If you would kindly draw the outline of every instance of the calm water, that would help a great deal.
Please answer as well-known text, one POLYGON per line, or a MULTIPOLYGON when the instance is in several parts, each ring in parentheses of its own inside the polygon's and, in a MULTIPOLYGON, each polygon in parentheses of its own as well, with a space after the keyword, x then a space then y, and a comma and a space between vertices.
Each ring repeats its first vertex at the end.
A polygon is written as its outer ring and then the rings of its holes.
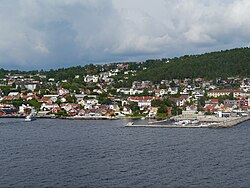
POLYGON ((24 122, 20 119, 0 119, 0 187, 250 187, 250 122, 244 123, 237 127, 229 129, 161 129, 139 128, 124 128, 126 121, 115 120, 111 121, 80 121, 39 119, 32 122, 24 122))

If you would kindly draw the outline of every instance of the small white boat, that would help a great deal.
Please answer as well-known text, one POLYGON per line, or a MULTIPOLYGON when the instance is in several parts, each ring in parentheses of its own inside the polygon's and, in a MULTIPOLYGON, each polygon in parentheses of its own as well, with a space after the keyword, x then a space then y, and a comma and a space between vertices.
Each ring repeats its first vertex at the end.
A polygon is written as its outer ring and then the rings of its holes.
POLYGON ((25 121, 27 122, 32 121, 36 119, 35 114, 35 112, 33 111, 25 117, 25 121))
POLYGON ((200 122, 198 120, 194 120, 190 123, 193 124, 198 124, 200 122))
POLYGON ((173 123, 176 125, 178 125, 185 126, 191 123, 191 121, 189 120, 180 120, 173 123))
POLYGON ((135 123, 132 122, 130 122, 126 124, 125 127, 128 127, 133 125, 135 123))

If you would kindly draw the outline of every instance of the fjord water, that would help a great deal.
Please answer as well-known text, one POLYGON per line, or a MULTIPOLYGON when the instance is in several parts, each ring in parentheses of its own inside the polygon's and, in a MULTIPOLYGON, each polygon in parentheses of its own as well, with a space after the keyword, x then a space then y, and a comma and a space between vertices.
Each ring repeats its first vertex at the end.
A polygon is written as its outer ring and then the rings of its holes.
POLYGON ((169 129, 147 128, 123 128, 127 121, 116 120, 110 121, 65 120, 55 119, 40 119, 30 122, 25 122, 21 119, 0 119, 0 187, 248 187, 250 183, 250 122, 246 122, 236 127, 228 129, 169 129))

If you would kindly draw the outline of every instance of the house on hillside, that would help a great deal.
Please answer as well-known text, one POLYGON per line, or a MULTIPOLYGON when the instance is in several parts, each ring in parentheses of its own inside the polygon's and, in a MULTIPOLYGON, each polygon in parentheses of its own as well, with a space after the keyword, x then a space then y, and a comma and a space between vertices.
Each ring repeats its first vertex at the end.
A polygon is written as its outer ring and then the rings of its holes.
POLYGON ((169 87, 167 93, 171 95, 175 95, 178 94, 178 87, 169 87))
POLYGON ((19 92, 9 92, 8 96, 10 96, 14 98, 15 99, 19 99, 20 97, 21 96, 19 92))
POLYGON ((58 108, 60 106, 58 104, 54 104, 49 102, 45 103, 42 103, 41 107, 40 108, 41 111, 50 111, 54 108, 58 108))
POLYGON ((94 75, 90 76, 92 75, 88 75, 84 77, 84 82, 88 82, 86 83, 90 82, 97 83, 98 82, 98 78, 100 78, 96 75, 94 75))
POLYGON ((149 108, 151 105, 151 101, 154 100, 162 100, 162 98, 154 96, 150 96, 136 97, 131 96, 131 97, 128 98, 128 101, 132 102, 136 102, 138 103, 138 107, 142 110, 146 108, 149 108))
POLYGON ((155 96, 160 97, 161 97, 166 94, 167 94, 167 90, 163 89, 158 89, 156 90, 155 91, 155 96))
POLYGON ((123 106, 122 109, 121 113, 125 115, 131 115, 133 113, 131 108, 130 108, 127 106, 123 106))
POLYGON ((62 86, 60 86, 57 93, 58 93, 59 96, 66 95, 70 93, 68 89, 64 89, 62 86))
POLYGON ((71 103, 65 103, 67 104, 62 104, 61 107, 61 109, 63 109, 67 112, 68 112, 73 109, 75 110, 79 109, 79 104, 71 103))
MULTIPOLYGON (((154 118, 158 115, 157 114, 159 107, 153 107, 151 106, 149 110, 148 117, 153 118, 154 118)), ((167 112, 166 111, 166 113, 167 113, 167 112)))
POLYGON ((30 82, 23 81, 21 82, 16 82, 16 89, 20 87, 21 89, 25 89, 30 90, 33 92, 37 87, 40 83, 38 81, 34 81, 30 82))
POLYGON ((175 106, 182 107, 184 106, 187 101, 188 103, 188 99, 181 97, 178 98, 172 97, 168 99, 170 100, 168 101, 171 101, 175 103, 177 105, 175 106))
POLYGON ((48 103, 53 103, 57 101, 57 96, 51 95, 44 95, 40 100, 39 102, 48 103))

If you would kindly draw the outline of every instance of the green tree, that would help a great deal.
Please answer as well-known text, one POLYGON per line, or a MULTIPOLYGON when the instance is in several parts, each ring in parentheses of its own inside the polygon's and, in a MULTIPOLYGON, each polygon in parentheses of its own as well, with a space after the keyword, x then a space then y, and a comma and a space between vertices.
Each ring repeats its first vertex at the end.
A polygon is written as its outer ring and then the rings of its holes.
POLYGON ((70 103, 75 103, 76 102, 76 98, 75 95, 67 95, 66 98, 67 102, 70 103))
POLYGON ((233 92, 230 92, 229 99, 230 100, 235 100, 233 92))
POLYGON ((182 111, 180 108, 176 107, 173 108, 171 113, 173 114, 171 115, 177 116, 175 115, 179 115, 183 112, 182 111))
POLYGON ((4 94, 4 95, 8 95, 8 94, 11 90, 11 86, 2 86, 0 87, 2 91, 4 94))
POLYGON ((129 106, 129 107, 132 111, 133 112, 139 111, 138 103, 136 102, 130 102, 128 106, 129 106))
POLYGON ((61 110, 55 114, 57 115, 55 116, 64 117, 62 116, 67 116, 67 114, 66 110, 63 109, 61 110))
POLYGON ((40 110, 40 108, 42 104, 41 102, 37 102, 36 99, 32 99, 28 101, 28 105, 29 103, 32 107, 33 105, 36 110, 40 110))
POLYGON ((167 110, 167 107, 165 105, 161 105, 159 109, 158 108, 158 113, 165 114, 166 114, 167 110))

